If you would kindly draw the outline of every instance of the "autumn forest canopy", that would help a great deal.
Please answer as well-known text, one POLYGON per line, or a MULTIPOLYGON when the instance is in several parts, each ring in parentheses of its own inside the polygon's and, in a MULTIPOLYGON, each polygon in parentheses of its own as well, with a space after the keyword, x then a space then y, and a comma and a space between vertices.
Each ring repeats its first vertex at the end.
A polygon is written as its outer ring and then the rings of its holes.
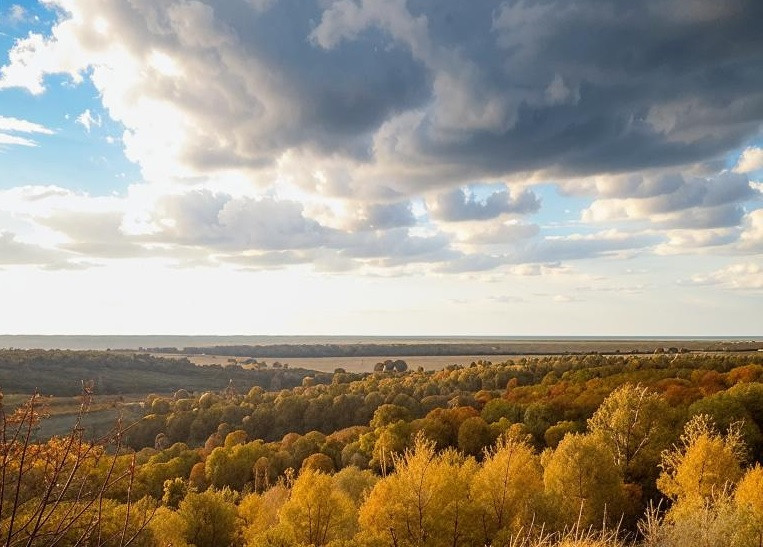
POLYGON ((236 365, 189 373, 186 384, 142 395, 133 393, 113 402, 111 428, 98 432, 88 425, 110 383, 109 376, 128 378, 164 374, 176 381, 196 367, 187 362, 138 354, 7 350, 0 352, 0 369, 68 371, 57 378, 101 370, 103 379, 84 376, 79 410, 68 414, 69 428, 49 438, 45 422, 62 418, 45 392, 24 399, 7 388, 13 376, 4 376, 0 535, 11 544, 161 545, 506 546, 609 546, 760 545, 763 530, 763 353, 664 353, 648 355, 564 355, 518 358, 504 362, 477 361, 468 366, 451 365, 435 372, 390 367, 368 372, 322 374, 289 368, 252 370, 236 365))

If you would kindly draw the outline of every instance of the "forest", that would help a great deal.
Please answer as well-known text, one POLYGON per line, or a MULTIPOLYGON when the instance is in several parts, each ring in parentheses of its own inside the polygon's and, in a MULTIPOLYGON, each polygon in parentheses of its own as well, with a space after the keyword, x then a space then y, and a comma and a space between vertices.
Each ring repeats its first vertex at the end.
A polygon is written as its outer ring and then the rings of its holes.
POLYGON ((259 369, 245 368, 237 364, 225 366, 215 365, 200 367, 183 358, 178 359, 153 356, 147 353, 94 351, 0 349, 0 385, 8 393, 31 393, 37 390, 43 394, 64 396, 80 394, 82 381, 92 382, 95 392, 101 394, 126 394, 175 391, 180 388, 191 390, 223 390, 232 383, 239 385, 256 385, 271 389, 291 388, 300 385, 304 377, 311 376, 318 381, 331 382, 331 375, 298 368, 259 369))
MULTIPOLYGON (((339 370, 327 379, 304 375, 298 386, 274 388, 257 385, 242 391, 230 385, 202 391, 190 385, 164 394, 159 390, 145 397, 140 420, 118 422, 104 438, 88 439, 76 419, 69 434, 46 439, 36 434, 45 418, 45 398, 35 394, 17 408, 3 407, 2 468, 0 490, 0 537, 9 545, 183 545, 482 546, 670 546, 707 545, 760 546, 763 539, 763 356, 759 353, 677 354, 648 355, 588 355, 533 357, 498 363, 483 361, 431 371, 382 371, 353 375, 339 370)), ((85 416, 98 387, 85 385, 80 416, 85 416)))

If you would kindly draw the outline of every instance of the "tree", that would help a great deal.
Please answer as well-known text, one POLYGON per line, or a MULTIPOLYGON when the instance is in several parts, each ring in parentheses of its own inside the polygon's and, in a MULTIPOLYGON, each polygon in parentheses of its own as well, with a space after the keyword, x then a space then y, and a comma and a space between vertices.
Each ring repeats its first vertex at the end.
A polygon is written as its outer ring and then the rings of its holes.
POLYGON ((318 471, 329 474, 335 472, 334 461, 328 456, 321 453, 316 453, 309 456, 303 460, 301 468, 303 472, 306 470, 318 471))
POLYGON ((476 517, 469 487, 478 465, 472 458, 465 458, 451 449, 437 455, 432 442, 419 437, 415 442, 413 449, 407 450, 404 455, 395 457, 395 473, 377 482, 360 511, 360 522, 364 532, 364 541, 407 546, 469 545, 477 536, 476 517))
POLYGON ((494 440, 488 425, 481 417, 477 416, 463 421, 458 431, 458 448, 466 455, 476 457, 480 455, 485 447, 490 445, 494 440))
POLYGON ((187 542, 198 547, 212 547, 231 544, 235 536, 237 512, 232 492, 228 489, 220 490, 210 489, 202 493, 189 492, 180 504, 178 512, 183 521, 184 536, 187 542))
POLYGON ((748 470, 738 484, 735 494, 735 500, 736 504, 745 515, 751 524, 752 531, 756 538, 758 546, 763 545, 763 467, 758 465, 748 470))
POLYGON ((664 435, 665 416, 667 412, 667 405, 657 394, 649 392, 647 388, 639 385, 625 384, 609 395, 598 408, 588 423, 590 431, 603 437, 612 450, 617 464, 626 477, 630 476, 633 469, 634 460, 651 450, 664 435))
POLYGON ((377 408, 369 425, 374 429, 398 422, 400 420, 406 421, 410 420, 410 413, 408 409, 402 406, 390 404, 383 404, 377 408))
POLYGON ((544 487, 559 512, 562 524, 568 526, 578 522, 585 528, 592 526, 601 526, 606 515, 610 522, 617 522, 620 518, 623 499, 623 483, 622 476, 609 447, 596 435, 568 434, 559 444, 556 450, 544 456, 544 487))
POLYGON ((108 435, 96 442, 86 442, 82 423, 90 407, 91 385, 84 387, 79 412, 68 436, 54 437, 43 443, 33 442, 34 434, 42 419, 42 397, 36 392, 11 414, 6 414, 0 394, 0 539, 7 545, 80 544, 86 541, 96 544, 126 545, 142 535, 157 509, 144 503, 133 503, 135 457, 119 457, 124 431, 119 421, 108 435), (128 502, 124 505, 107 498, 110 491, 119 491, 128 502))
MULTIPOLYGON (((247 545, 271 545, 264 535, 278 525, 278 513, 289 498, 290 491, 281 481, 279 483, 262 494, 249 494, 242 499, 238 507, 239 518, 243 521, 242 535, 247 545)), ((284 537, 283 529, 288 536, 292 538, 292 542, 284 545, 293 545, 295 541, 290 529, 284 525, 282 532, 270 538, 284 537)))
POLYGON ((537 506, 543 494, 543 471, 538 457, 527 443, 515 438, 500 438, 495 448, 485 450, 485 458, 481 468, 476 473, 471 485, 471 494, 477 509, 484 544, 491 544, 499 531, 506 529, 512 533, 517 533, 531 522, 537 506))
POLYGON ((333 540, 349 539, 354 535, 357 525, 357 514, 355 506, 350 497, 334 485, 330 476, 306 468, 292 486, 291 497, 283 506, 280 513, 282 523, 291 529, 297 540, 309 545, 324 545, 333 540))
POLYGON ((741 465, 744 459, 744 446, 741 440, 740 428, 733 424, 726 435, 720 434, 710 418, 706 415, 696 415, 686 425, 679 443, 663 453, 661 466, 662 470, 657 482, 658 489, 673 500, 685 500, 693 498, 707 498, 716 492, 736 483, 742 474, 741 465))
POLYGON ((512 423, 521 421, 521 412, 517 405, 501 398, 496 398, 487 402, 483 408, 481 414, 482 418, 488 423, 496 422, 502 418, 506 418, 512 422, 512 423))

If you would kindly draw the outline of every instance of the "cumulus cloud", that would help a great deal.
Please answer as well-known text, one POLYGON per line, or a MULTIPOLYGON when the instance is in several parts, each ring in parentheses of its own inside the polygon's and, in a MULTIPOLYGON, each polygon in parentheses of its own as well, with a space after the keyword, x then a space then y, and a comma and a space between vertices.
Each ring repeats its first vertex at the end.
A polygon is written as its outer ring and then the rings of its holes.
POLYGON ((461 188, 439 195, 432 201, 430 209, 434 218, 445 221, 452 222, 492 219, 505 214, 523 215, 536 212, 540 207, 540 200, 531 190, 524 190, 512 195, 506 187, 491 193, 483 199, 478 198, 473 191, 467 192, 461 188))
POLYGON ((734 170, 740 173, 747 173, 763 169, 763 148, 757 147, 747 147, 742 153, 734 170))
POLYGON ((329 239, 334 232, 305 217, 302 205, 291 201, 279 201, 272 199, 234 198, 229 195, 203 190, 177 195, 165 196, 159 199, 153 218, 158 230, 153 237, 158 242, 167 242, 190 246, 202 246, 223 250, 286 250, 310 248, 320 246, 329 239))
POLYGON ((582 212, 582 219, 586 222, 604 222, 618 220, 647 220, 651 223, 670 228, 693 228, 697 229, 726 227, 739 225, 744 215, 743 202, 761 198, 760 192, 750 184, 746 176, 732 173, 723 173, 713 177, 685 177, 677 172, 654 177, 634 176, 607 178, 595 184, 604 197, 596 200, 582 212))
POLYGON ((739 239, 739 247, 742 251, 753 252, 763 252, 763 209, 758 209, 749 213, 745 218, 743 224, 743 229, 739 239))
POLYGON ((712 252, 716 247, 730 245, 737 241, 740 237, 739 230, 734 228, 719 228, 717 229, 693 230, 669 230, 666 234, 666 240, 655 247, 655 253, 662 255, 692 253, 703 251, 712 252))
POLYGON ((358 229, 383 230, 402 227, 410 227, 415 225, 417 221, 412 209, 412 205, 410 201, 402 201, 404 202, 386 203, 371 203, 362 205, 358 212, 354 227, 358 229))
POLYGON ((704 285, 718 285, 728 289, 745 290, 758 290, 763 289, 763 266, 757 263, 751 262, 737 263, 707 274, 697 274, 690 279, 693 284, 704 285))

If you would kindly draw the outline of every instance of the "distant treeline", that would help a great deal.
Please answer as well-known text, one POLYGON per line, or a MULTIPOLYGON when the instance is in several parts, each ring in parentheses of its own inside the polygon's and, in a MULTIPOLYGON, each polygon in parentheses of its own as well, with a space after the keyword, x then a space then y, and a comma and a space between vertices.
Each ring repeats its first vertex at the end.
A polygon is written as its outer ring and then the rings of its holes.
POLYGON ((247 393, 254 385, 270 390, 291 388, 302 384, 303 377, 312 377, 316 383, 330 382, 333 375, 299 368, 284 368, 268 370, 253 370, 234 365, 223 367, 219 365, 197 366, 186 359, 165 358, 142 354, 127 354, 97 351, 46 350, 22 350, 0 349, 0 389, 8 393, 31 393, 36 390, 47 395, 66 396, 80 393, 83 381, 92 382, 94 392, 101 394, 114 394, 160 392, 171 392, 181 388, 194 391, 221 390, 232 384, 233 388, 247 393))
POLYGON ((617 340, 595 341, 574 340, 570 341, 522 341, 487 343, 456 343, 384 344, 283 344, 257 345, 225 345, 202 347, 167 347, 145 348, 150 353, 178 353, 198 355, 203 354, 259 358, 380 357, 423 356, 504 355, 546 355, 608 353, 675 353, 688 351, 729 352, 763 350, 763 341, 650 341, 617 340))

